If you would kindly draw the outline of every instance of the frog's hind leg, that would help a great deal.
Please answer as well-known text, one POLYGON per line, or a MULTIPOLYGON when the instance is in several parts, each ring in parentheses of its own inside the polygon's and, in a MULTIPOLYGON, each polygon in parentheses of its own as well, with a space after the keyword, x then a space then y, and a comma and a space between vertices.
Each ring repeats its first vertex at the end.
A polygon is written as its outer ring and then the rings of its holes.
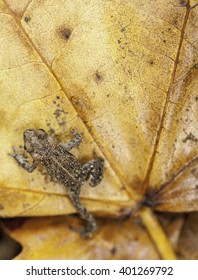
POLYGON ((81 217, 86 221, 87 221, 88 225, 79 231, 82 237, 90 236, 96 229, 96 222, 94 218, 82 204, 80 201, 79 196, 80 191, 79 191, 74 188, 69 188, 68 193, 71 199, 73 205, 77 210, 81 217))

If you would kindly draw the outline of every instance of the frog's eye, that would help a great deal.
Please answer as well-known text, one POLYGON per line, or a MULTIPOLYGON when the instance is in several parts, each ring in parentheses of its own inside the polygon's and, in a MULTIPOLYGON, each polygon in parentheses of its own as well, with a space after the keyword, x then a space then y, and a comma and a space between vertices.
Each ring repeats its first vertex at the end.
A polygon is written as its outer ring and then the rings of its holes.
POLYGON ((24 137, 25 139, 29 139, 33 137, 35 134, 35 130, 31 129, 28 129, 24 131, 24 137))
POLYGON ((39 129, 37 132, 37 135, 39 139, 45 139, 46 137, 46 133, 43 129, 39 129))

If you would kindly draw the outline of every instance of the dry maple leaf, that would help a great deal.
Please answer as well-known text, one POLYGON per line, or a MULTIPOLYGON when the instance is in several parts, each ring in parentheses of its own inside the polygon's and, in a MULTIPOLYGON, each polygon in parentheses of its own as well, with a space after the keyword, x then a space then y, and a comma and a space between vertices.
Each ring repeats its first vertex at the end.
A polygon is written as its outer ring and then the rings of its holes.
MULTIPOLYGON (((149 208, 142 208, 144 203, 155 210, 175 212, 198 211, 197 165, 198 161, 197 109, 198 97, 197 93, 198 69, 197 45, 198 29, 196 23, 198 15, 198 1, 113 1, 61 1, 33 1, 25 0, 18 2, 11 0, 2 0, 0 4, 1 29, 0 74, 1 153, 0 188, 0 213, 2 217, 41 216, 73 213, 75 211, 66 195, 66 191, 62 186, 54 184, 38 170, 31 175, 19 168, 8 155, 13 145, 18 146, 22 144, 22 132, 28 128, 42 128, 65 142, 70 138, 69 132, 70 128, 76 128, 83 136, 83 144, 73 153, 82 161, 91 158, 94 149, 99 156, 105 158, 105 170, 104 179, 98 188, 92 190, 86 183, 80 196, 89 210, 104 216, 117 216, 131 211, 139 214, 152 236, 153 227, 159 225, 149 208)), ((173 253, 162 230, 157 226, 157 234, 152 237, 163 258, 175 258, 173 253)))

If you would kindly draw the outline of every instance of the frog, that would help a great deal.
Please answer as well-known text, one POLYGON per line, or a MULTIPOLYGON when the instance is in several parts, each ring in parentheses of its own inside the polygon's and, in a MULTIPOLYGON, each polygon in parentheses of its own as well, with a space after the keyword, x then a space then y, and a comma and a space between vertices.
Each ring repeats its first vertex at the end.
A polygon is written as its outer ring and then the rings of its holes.
POLYGON ((71 152, 72 149, 79 146, 82 141, 82 137, 75 128, 70 130, 74 137, 67 143, 63 143, 51 136, 43 129, 35 129, 31 128, 25 130, 23 134, 24 144, 24 149, 23 153, 17 153, 15 147, 13 147, 13 153, 9 153, 23 169, 30 173, 34 171, 39 164, 42 164, 45 168, 49 176, 53 182, 61 184, 66 188, 72 204, 80 215, 87 223, 87 225, 78 230, 82 237, 92 236, 93 232, 97 230, 96 220, 83 204, 80 202, 80 195, 81 189, 85 182, 88 181, 91 187, 95 187, 100 184, 103 177, 104 165, 104 158, 98 157, 94 152, 94 159, 82 164, 80 162, 71 152), (30 163, 25 153, 29 153, 32 158, 32 163, 30 163))

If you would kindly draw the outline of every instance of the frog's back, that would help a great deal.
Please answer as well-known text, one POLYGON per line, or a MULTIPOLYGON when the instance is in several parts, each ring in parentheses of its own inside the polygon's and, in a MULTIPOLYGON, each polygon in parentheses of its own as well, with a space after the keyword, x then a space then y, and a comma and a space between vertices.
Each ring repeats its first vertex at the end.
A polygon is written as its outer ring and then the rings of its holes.
POLYGON ((55 148, 50 152, 48 158, 47 156, 43 162, 43 163, 46 168, 48 173, 53 181, 61 183, 65 185, 71 185, 76 184, 80 171, 81 167, 81 165, 74 155, 68 152, 62 144, 57 144, 55 148))

